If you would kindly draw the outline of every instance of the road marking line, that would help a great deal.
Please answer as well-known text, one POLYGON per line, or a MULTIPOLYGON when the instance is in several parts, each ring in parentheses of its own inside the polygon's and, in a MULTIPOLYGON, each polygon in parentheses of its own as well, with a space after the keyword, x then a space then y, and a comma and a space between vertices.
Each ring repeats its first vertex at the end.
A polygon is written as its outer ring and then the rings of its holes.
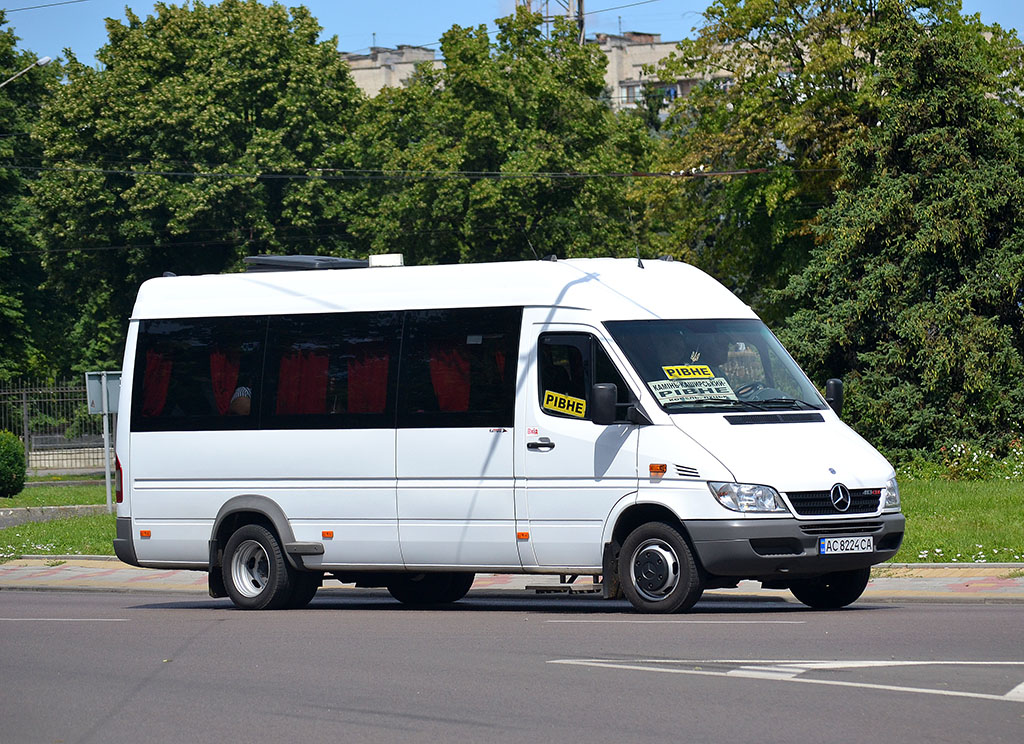
MULTIPOLYGON (((727 678, 748 678, 839 687, 847 687, 896 692, 999 701, 1024 702, 1024 682, 1005 695, 891 685, 834 680, 811 679, 785 675, 782 670, 774 671, 770 668, 748 666, 740 669, 725 671, 709 671, 698 669, 682 669, 650 665, 654 663, 663 664, 692 664, 696 665, 722 663, 731 663, 717 660, 689 661, 669 660, 637 660, 633 663, 596 659, 555 659, 547 663, 636 671, 727 678)), ((959 665, 984 666, 1009 665, 1024 666, 1024 662, 967 662, 941 661, 937 662, 915 662, 919 665, 959 665)), ((914 664, 914 662, 880 662, 851 662, 848 666, 900 666, 914 664)), ((762 662, 766 664, 787 664, 792 662, 762 662)), ((749 664, 750 660, 731 662, 749 664)), ((816 662, 804 662, 811 665, 816 662)), ((825 662, 839 664, 843 662, 825 662)))
POLYGON ((128 619, 122 618, 28 618, 6 617, 0 617, 0 621, 15 622, 128 622, 128 619))
POLYGON ((736 625, 801 624, 806 624, 806 621, 760 620, 749 621, 727 620, 609 620, 598 619, 588 620, 566 619, 564 620, 548 620, 544 622, 553 623, 580 624, 702 624, 725 625, 736 625))

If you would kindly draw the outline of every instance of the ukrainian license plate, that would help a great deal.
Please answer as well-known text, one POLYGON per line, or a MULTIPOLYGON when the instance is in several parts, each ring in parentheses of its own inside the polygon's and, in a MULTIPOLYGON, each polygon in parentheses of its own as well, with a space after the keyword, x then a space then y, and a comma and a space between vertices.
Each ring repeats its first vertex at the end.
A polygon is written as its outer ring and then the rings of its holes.
POLYGON ((828 554, 843 554, 873 552, 874 548, 873 536, 857 536, 855 537, 832 537, 819 539, 819 554, 823 555, 828 554))

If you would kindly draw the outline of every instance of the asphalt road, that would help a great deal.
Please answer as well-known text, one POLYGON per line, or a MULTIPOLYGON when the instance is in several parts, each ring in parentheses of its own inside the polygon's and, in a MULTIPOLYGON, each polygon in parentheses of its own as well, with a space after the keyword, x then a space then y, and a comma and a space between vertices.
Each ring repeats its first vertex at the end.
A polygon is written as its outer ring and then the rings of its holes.
POLYGON ((0 742, 433 742, 759 742, 1013 742, 1024 741, 1024 612, 1019 605, 858 603, 848 610, 826 614, 781 601, 704 600, 690 614, 664 617, 634 615, 625 604, 586 596, 472 597, 445 610, 408 610, 378 591, 319 597, 304 611, 251 613, 232 609, 228 601, 160 595, 2 591, 0 601, 0 742))

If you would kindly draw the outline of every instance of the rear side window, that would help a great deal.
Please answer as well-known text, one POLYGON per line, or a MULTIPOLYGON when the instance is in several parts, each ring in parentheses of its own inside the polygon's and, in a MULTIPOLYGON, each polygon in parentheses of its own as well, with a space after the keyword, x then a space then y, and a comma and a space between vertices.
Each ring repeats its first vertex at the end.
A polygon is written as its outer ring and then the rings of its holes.
POLYGON ((266 322, 264 318, 238 317, 232 318, 206 318, 140 321, 133 387, 132 429, 136 431, 244 429, 257 427, 258 412, 251 404, 258 394, 266 322))
POLYGON ((276 316, 270 317, 262 402, 261 428, 385 428, 393 426, 395 406, 399 343, 402 329, 402 312, 276 316))
POLYGON ((515 381, 521 314, 521 308, 473 308, 414 311, 407 312, 400 373, 398 426, 412 428, 437 427, 511 427, 514 422, 515 381))

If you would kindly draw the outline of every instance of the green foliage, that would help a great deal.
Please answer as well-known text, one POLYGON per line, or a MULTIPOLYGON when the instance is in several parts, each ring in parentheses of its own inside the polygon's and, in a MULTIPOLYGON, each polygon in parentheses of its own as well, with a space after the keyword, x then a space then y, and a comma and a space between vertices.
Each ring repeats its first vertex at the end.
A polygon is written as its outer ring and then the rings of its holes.
MULTIPOLYGON (((876 125, 875 92, 868 83, 877 72, 880 14, 877 0, 787 0, 769 3, 714 0, 704 13, 704 21, 695 38, 681 42, 676 53, 664 63, 663 76, 689 75, 700 82, 690 95, 675 102, 663 130, 673 134, 659 154, 659 170, 695 172, 767 169, 759 173, 712 179, 703 178, 653 183, 648 188, 649 216, 660 239, 657 250, 697 264, 723 281, 770 322, 779 322, 789 309, 771 289, 784 287, 790 274, 803 267, 814 244, 811 226, 819 208, 831 202, 841 146, 876 125)), ((953 12, 945 3, 920 1, 912 7, 942 6, 926 16, 936 22, 953 12)))
POLYGON ((39 230, 48 252, 46 264, 51 285, 69 305, 67 344, 76 351, 67 364, 75 369, 116 363, 127 316, 141 281, 164 273, 215 273, 236 265, 244 255, 260 252, 347 252, 350 238, 336 211, 340 198, 322 178, 327 169, 346 167, 341 144, 353 129, 361 97, 333 40, 318 42, 321 27, 303 6, 290 9, 253 0, 225 0, 218 4, 155 5, 155 15, 142 20, 129 11, 127 23, 107 20, 108 42, 97 54, 101 69, 86 67, 69 54, 65 80, 53 87, 53 100, 42 110, 35 135, 44 148, 47 170, 33 187, 40 214, 39 230))
POLYGON ((24 487, 26 475, 25 451, 20 439, 10 431, 0 431, 0 498, 9 498, 21 492, 24 487))
POLYGON ((31 70, 0 89, 0 193, 0 382, 35 372, 36 358, 45 346, 44 330, 48 316, 43 310, 45 303, 38 288, 43 278, 32 227, 33 207, 29 199, 29 182, 34 177, 31 169, 38 164, 39 149, 29 137, 31 123, 35 120, 39 106, 46 98, 46 81, 57 76, 56 64, 46 67, 31 67, 38 58, 29 51, 15 49, 18 39, 10 28, 5 28, 4 14, 0 10, 0 81, 30 66, 31 70))
POLYGON ((549 254, 561 256, 611 255, 635 251, 626 184, 622 178, 542 177, 527 174, 608 174, 632 171, 644 158, 650 141, 637 117, 616 117, 602 99, 605 60, 595 45, 578 45, 576 27, 559 21, 548 39, 540 33, 540 16, 520 8, 517 15, 499 20, 496 40, 492 43, 484 26, 474 29, 455 26, 442 37, 443 70, 422 66, 406 88, 384 90, 367 104, 365 117, 352 145, 359 168, 386 172, 387 178, 368 181, 360 195, 354 231, 366 238, 374 252, 402 251, 410 263, 442 263, 529 258, 549 254))
POLYGON ((937 443, 973 441, 986 448, 1003 448, 1024 429, 1024 313, 1024 225, 1019 217, 1024 200, 1024 129, 1019 115, 1022 62, 1019 42, 996 29, 991 35, 973 18, 928 25, 895 0, 884 3, 879 73, 870 83, 878 106, 879 125, 862 133, 841 152, 842 188, 834 205, 823 210, 815 230, 819 243, 807 268, 791 278, 783 297, 801 307, 789 319, 781 338, 814 378, 846 377, 848 419, 862 434, 885 448, 933 450, 937 443))

